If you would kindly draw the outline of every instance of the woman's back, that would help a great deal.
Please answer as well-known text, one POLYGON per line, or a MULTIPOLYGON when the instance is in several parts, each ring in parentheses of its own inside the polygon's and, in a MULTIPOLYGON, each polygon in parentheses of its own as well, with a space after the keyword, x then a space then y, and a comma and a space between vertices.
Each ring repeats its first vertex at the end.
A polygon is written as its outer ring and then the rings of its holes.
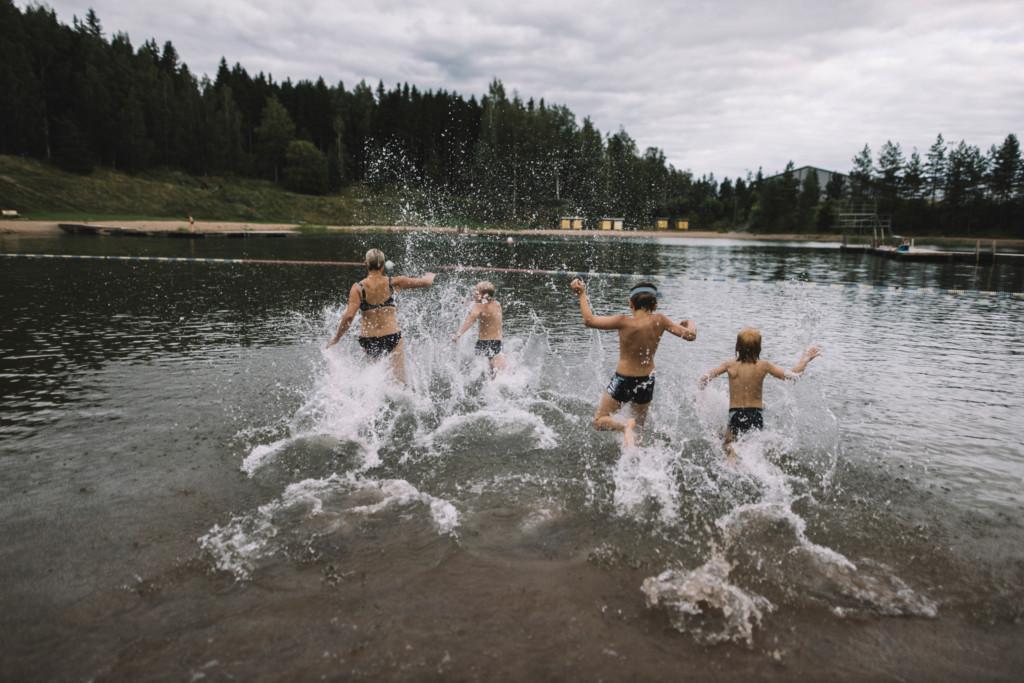
POLYGON ((389 335, 399 332, 397 316, 397 306, 394 299, 394 289, 390 278, 378 273, 372 273, 363 280, 357 284, 360 300, 359 308, 362 314, 361 327, 361 336, 370 337, 389 335))

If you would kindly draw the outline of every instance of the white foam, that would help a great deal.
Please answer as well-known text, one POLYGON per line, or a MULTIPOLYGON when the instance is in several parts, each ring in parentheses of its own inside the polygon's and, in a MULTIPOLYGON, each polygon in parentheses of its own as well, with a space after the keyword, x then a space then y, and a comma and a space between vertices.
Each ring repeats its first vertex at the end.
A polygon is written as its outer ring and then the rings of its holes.
MULTIPOLYGON (((289 539, 307 533, 306 525, 314 518, 330 516, 341 518, 350 515, 371 516, 392 508, 421 505, 427 508, 437 534, 455 537, 460 518, 458 510, 447 500, 422 492, 404 479, 372 480, 350 472, 343 476, 335 474, 323 479, 308 479, 288 485, 280 497, 247 514, 236 516, 224 526, 216 525, 199 540, 199 545, 211 556, 215 568, 234 574, 237 580, 249 579, 261 560, 275 555, 289 539), (371 503, 351 505, 350 493, 370 494, 376 499, 371 503)), ((338 531, 342 524, 328 524, 327 532, 338 531)))
POLYGON ((727 641, 743 642, 752 647, 754 628, 761 623, 764 613, 772 611, 775 607, 766 598, 744 590, 729 582, 728 577, 732 567, 720 554, 716 553, 703 565, 693 570, 669 569, 654 577, 648 577, 643 581, 642 588, 648 608, 660 607, 666 610, 674 627, 681 631, 690 633, 699 643, 715 644, 727 641))
POLYGON ((667 448, 659 447, 623 447, 613 475, 614 481, 614 506, 619 515, 630 516, 642 511, 647 502, 653 502, 657 504, 662 521, 669 523, 678 516, 679 489, 677 484, 676 469, 677 455, 667 448))

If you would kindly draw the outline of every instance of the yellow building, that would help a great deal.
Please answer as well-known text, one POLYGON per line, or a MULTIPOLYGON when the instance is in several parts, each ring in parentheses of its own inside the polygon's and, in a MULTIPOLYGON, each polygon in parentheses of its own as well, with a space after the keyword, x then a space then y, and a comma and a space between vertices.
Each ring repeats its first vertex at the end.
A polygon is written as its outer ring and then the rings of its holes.
POLYGON ((659 218, 655 220, 655 226, 657 230, 667 230, 669 227, 669 219, 665 218, 659 218))
POLYGON ((675 222, 675 229, 685 231, 689 229, 689 221, 686 219, 676 219, 675 222))
POLYGON ((582 230, 584 227, 584 219, 581 217, 562 217, 560 220, 560 229, 565 230, 582 230))
POLYGON ((624 219, 622 218, 603 217, 599 221, 599 226, 601 230, 611 230, 622 231, 624 228, 624 219))

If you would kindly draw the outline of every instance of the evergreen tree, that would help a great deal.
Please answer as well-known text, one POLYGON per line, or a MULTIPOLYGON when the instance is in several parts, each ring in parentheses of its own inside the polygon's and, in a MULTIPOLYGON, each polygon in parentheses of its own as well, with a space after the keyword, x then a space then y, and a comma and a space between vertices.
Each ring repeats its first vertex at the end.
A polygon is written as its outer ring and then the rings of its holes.
POLYGON ((914 148, 910 158, 905 167, 901 185, 901 197, 909 199, 920 199, 926 181, 925 174, 925 169, 920 156, 916 148, 914 148))
POLYGON ((266 101, 256 133, 257 147, 257 156, 260 164, 276 183, 279 179, 279 171, 284 161, 286 151, 295 134, 295 127, 288 113, 276 97, 271 96, 266 101))
POLYGON ((864 148, 852 159, 853 167, 850 173, 851 185, 851 190, 854 197, 860 198, 868 196, 872 193, 871 188, 874 175, 874 170, 871 151, 869 145, 865 144, 864 148))
POLYGON ((826 184, 826 188, 825 189, 827 198, 831 200, 837 200, 841 199, 846 188, 846 183, 844 177, 837 173, 833 173, 826 184))
POLYGON ((1022 170, 1021 150, 1018 138, 1011 132, 995 152, 992 164, 990 179, 991 190, 996 198, 1004 202, 1010 200, 1018 186, 1018 180, 1021 176, 1022 170))
POLYGON ((890 211, 897 196, 901 179, 900 175, 903 169, 905 161, 900 144, 888 140, 881 146, 878 162, 880 193, 883 200, 886 204, 890 211))
POLYGON ((935 141, 929 149, 925 166, 925 176, 930 193, 930 197, 933 202, 939 198, 939 193, 946 184, 947 165, 946 152, 946 144, 940 132, 935 141))

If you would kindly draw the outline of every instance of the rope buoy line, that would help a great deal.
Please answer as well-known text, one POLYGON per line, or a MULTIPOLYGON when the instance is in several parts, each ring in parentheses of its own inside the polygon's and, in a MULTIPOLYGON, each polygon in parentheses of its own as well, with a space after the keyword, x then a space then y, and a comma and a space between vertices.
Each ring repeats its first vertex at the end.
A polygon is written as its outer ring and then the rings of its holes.
MULTIPOLYGON (((365 263, 359 262, 324 260, 308 260, 193 257, 49 254, 0 253, 0 257, 38 259, 122 261, 177 263, 203 263, 249 265, 291 265, 312 266, 363 267, 365 263)), ((880 285, 865 283, 790 281, 774 281, 778 284, 804 285, 845 289, 877 289, 895 292, 943 293, 952 295, 971 294, 990 297, 1010 297, 1024 300, 1024 292, 1008 292, 931 287, 880 285)), ((645 277, 634 273, 608 273, 600 272, 460 265, 439 265, 438 270, 457 272, 480 272, 561 276, 583 276, 634 279, 645 277)), ((716 278, 683 278, 689 282, 752 283, 764 284, 768 281, 755 280, 747 278, 716 278)))

